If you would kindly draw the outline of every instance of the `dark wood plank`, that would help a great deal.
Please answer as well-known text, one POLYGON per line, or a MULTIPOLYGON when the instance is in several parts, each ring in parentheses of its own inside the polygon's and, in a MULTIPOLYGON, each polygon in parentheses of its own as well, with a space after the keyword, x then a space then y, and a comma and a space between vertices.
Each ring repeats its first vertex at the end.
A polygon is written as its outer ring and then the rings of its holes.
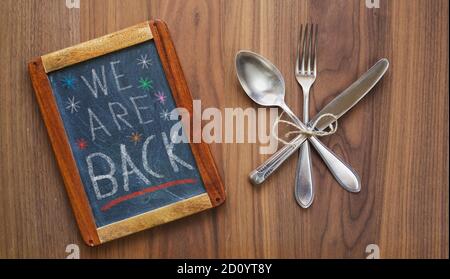
POLYGON ((52 150, 30 81, 27 64, 32 58, 79 42, 79 26, 80 10, 68 10, 62 1, 10 1, 2 1, 0 12, 0 33, 2 37, 0 41, 0 58, 3 62, 0 77, 0 124, 1 128, 0 139, 0 151, 1 157, 0 166, 0 218, 3 224, 0 228, 0 257, 17 258, 49 257, 56 258, 66 257, 65 246, 70 243, 83 243, 74 218, 52 150))
POLYGON ((1 175, 0 218, 6 225, 0 227, 0 257, 65 257, 64 247, 70 243, 80 244, 82 258, 111 257, 181 258, 198 257, 279 257, 284 258, 331 257, 364 258, 367 244, 378 244, 382 258, 448 258, 448 88, 448 0, 380 0, 381 9, 367 9, 361 0, 280 1, 234 0, 109 1, 105 0, 83 1, 80 11, 66 9, 62 1, 9 1, 3 4, 0 14, 0 59, 5 62, 0 72, 0 124, 1 175), (257 107, 244 95, 235 77, 234 56, 239 49, 250 49, 262 54, 274 62, 284 74, 287 88, 287 102, 300 115, 302 96, 293 74, 296 41, 300 24, 310 21, 320 23, 319 75, 312 93, 311 113, 316 112, 381 57, 387 57, 391 63, 390 71, 371 94, 341 120, 338 134, 322 139, 358 171, 363 181, 362 193, 355 195, 343 192, 313 151, 314 173, 318 193, 312 208, 304 211, 296 205, 293 194, 296 161, 293 157, 265 184, 258 187, 251 186, 247 179, 248 173, 268 156, 259 155, 259 144, 213 144, 212 151, 227 188, 227 202, 216 209, 94 248, 82 244, 33 94, 26 69, 26 63, 30 58, 133 25, 151 18, 161 18, 167 22, 193 98, 202 99, 202 107, 257 107))

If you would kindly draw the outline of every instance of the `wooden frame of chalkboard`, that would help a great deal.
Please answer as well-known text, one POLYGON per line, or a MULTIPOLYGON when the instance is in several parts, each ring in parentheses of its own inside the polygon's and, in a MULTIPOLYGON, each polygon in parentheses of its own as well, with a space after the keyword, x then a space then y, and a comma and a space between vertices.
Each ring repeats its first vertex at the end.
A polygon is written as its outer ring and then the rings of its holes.
POLYGON ((219 205, 225 201, 225 190, 209 146, 205 143, 192 143, 192 118, 193 110, 192 97, 189 90, 178 58, 166 24, 160 20, 151 20, 105 36, 33 59, 28 66, 34 90, 64 182, 82 237, 89 246, 94 246, 136 232, 184 217, 219 205), (98 225, 75 158, 54 93, 54 89, 49 78, 51 73, 109 54, 141 44, 149 41, 154 41, 160 61, 174 101, 177 107, 185 108, 189 112, 191 121, 190 130, 191 140, 189 144, 205 192, 161 207, 101 226, 98 225))

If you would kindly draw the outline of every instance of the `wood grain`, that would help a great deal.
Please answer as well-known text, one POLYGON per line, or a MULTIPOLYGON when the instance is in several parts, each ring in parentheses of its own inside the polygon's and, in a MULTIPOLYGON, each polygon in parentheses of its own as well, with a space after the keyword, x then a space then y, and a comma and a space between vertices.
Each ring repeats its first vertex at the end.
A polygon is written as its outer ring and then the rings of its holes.
POLYGON ((64 183, 71 204, 83 239, 87 245, 91 246, 100 244, 100 240, 97 234, 94 217, 80 176, 64 126, 63 121, 60 116, 57 105, 50 82, 46 73, 43 61, 40 57, 34 59, 28 64, 29 72, 43 120, 46 126, 49 137, 64 183))
POLYGON ((381 258, 448 258, 448 188, 449 159, 448 152, 448 0, 380 0, 381 9, 367 9, 361 0, 285 0, 223 0, 219 1, 195 0, 146 1, 102 0, 81 1, 81 9, 67 9, 62 0, 35 1, 5 0, 0 11, 0 56, 2 63, 0 75, 0 194, 0 258, 36 257, 61 258, 66 257, 65 246, 71 243, 79 244, 81 258, 246 258, 250 257, 309 258, 364 258, 367 244, 378 244, 381 258), (293 193, 297 158, 292 158, 264 185, 255 188, 247 180, 248 172, 268 157, 259 155, 259 144, 214 144, 211 149, 227 186, 227 202, 215 209, 93 248, 84 245, 75 222, 27 74, 26 63, 31 58, 134 25, 150 18, 162 18, 167 22, 193 98, 202 99, 202 107, 257 107, 241 91, 234 72, 234 55, 240 49, 249 49, 262 54, 275 63, 285 76, 288 104, 300 115, 302 96, 293 74, 295 50, 300 23, 313 22, 319 23, 319 74, 311 95, 311 114, 315 113, 380 58, 385 56, 392 63, 388 73, 369 95, 340 121, 339 132, 322 140, 355 168, 362 178, 362 192, 356 195, 347 193, 340 188, 314 152, 313 157, 317 196, 312 208, 305 211, 296 205, 293 193))
POLYGON ((156 209, 145 213, 134 216, 130 218, 107 225, 97 229, 98 235, 102 243, 116 239, 121 237, 166 223, 213 207, 210 198, 208 194, 202 194, 197 196, 156 209))
POLYGON ((43 65, 47 73, 63 68, 100 56, 131 46, 150 40, 153 38, 152 34, 146 22, 144 22, 95 39, 59 50, 42 56, 43 65))

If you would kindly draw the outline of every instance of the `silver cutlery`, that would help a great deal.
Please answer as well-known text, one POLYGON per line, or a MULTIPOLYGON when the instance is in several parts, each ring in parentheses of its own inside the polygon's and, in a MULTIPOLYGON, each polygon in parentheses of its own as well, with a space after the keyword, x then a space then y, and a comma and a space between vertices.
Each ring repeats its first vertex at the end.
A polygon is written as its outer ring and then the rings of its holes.
MULTIPOLYGON (((309 100, 310 90, 316 79, 317 75, 317 41, 318 26, 314 24, 310 25, 306 24, 305 28, 301 25, 297 51, 297 56, 295 68, 295 76, 297 81, 301 87, 303 92, 303 119, 304 123, 308 123, 309 119, 309 100)), ((297 168, 295 186, 295 197, 298 204, 303 208, 307 208, 312 204, 314 197, 314 187, 313 182, 311 157, 309 145, 309 141, 307 139, 301 146, 299 150, 299 159, 297 164, 297 168)))
MULTIPOLYGON (((319 119, 322 115, 331 114, 339 118, 343 115, 355 105, 374 87, 387 71, 389 67, 389 61, 386 59, 381 59, 355 82, 326 105, 308 124, 309 125, 317 121, 316 130, 324 130, 335 120, 330 118, 325 118, 319 119)), ((303 135, 299 135, 288 144, 285 145, 275 153, 261 165, 254 170, 248 175, 253 184, 261 184, 291 156, 301 145, 307 138, 303 135)), ((346 189, 352 192, 357 192, 361 189, 357 188, 358 189, 346 189)))
MULTIPOLYGON (((238 78, 244 90, 253 101, 263 106, 276 106, 284 110, 287 114, 301 129, 306 130, 306 127, 291 110, 286 104, 284 100, 285 92, 285 85, 283 77, 277 68, 265 58, 259 55, 249 51, 239 51, 236 56, 236 67, 238 78)), ((343 187, 352 191, 359 191, 360 187, 359 178, 351 168, 344 163, 330 150, 319 141, 316 137, 312 136, 309 139, 317 151, 326 163, 331 172, 343 187)))

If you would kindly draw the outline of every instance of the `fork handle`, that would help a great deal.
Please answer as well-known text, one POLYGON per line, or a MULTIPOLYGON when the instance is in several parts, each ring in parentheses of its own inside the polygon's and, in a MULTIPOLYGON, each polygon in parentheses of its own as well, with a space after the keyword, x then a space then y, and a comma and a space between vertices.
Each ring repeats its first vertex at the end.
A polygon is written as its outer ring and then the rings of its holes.
MULTIPOLYGON (((297 163, 297 167, 295 183, 295 188, 294 192, 297 203, 303 208, 308 208, 312 203, 315 195, 314 188, 312 170, 311 154, 310 150, 309 141, 307 141, 301 145, 299 152, 299 158, 297 163)), ((310 86, 303 86, 303 111, 304 123, 308 123, 309 119, 309 96, 310 86)))
POLYGON ((298 155, 300 157, 298 158, 296 175, 295 186, 295 190, 294 192, 297 203, 303 208, 308 208, 312 204, 314 197, 314 189, 312 173, 312 167, 310 150, 310 146, 308 140, 301 145, 298 155))

